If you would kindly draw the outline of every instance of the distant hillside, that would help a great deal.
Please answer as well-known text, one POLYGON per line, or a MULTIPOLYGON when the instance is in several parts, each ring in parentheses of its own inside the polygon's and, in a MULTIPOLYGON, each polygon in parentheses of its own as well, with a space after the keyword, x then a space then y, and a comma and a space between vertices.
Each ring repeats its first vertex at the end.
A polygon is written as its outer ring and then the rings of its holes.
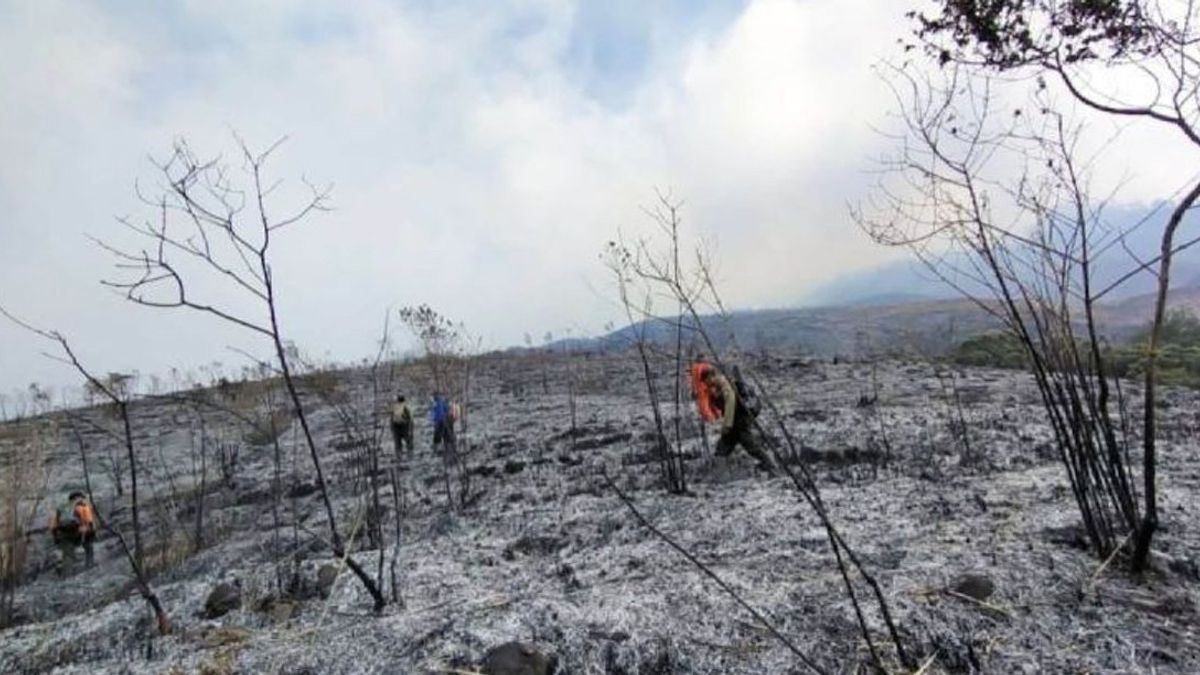
MULTIPOLYGON (((1099 310, 1098 320, 1105 328, 1110 337, 1118 341, 1126 340, 1149 322, 1152 317, 1155 293, 1146 293, 1103 305, 1099 310)), ((1186 309, 1200 317, 1200 284, 1189 287, 1174 289, 1168 294, 1168 309, 1186 309)))
MULTIPOLYGON (((940 354, 967 338, 1000 327, 998 320, 970 301, 961 298, 885 304, 861 304, 793 309, 760 310, 735 312, 727 320, 714 316, 705 317, 702 322, 719 349, 728 348, 731 334, 743 350, 797 351, 822 357, 898 353, 940 354)), ((1118 342, 1125 341, 1148 322, 1152 313, 1154 294, 1146 293, 1097 306, 1097 319, 1107 337, 1118 342)), ((674 342, 674 328, 670 323, 652 322, 622 329, 591 341, 575 340, 562 348, 619 349, 633 343, 638 331, 645 329, 647 341, 667 345, 674 342)), ((1172 290, 1169 306, 1188 308, 1200 315, 1200 287, 1172 290)), ((688 340, 688 348, 699 347, 698 341, 688 340)))
MULTIPOLYGON (((726 319, 714 316, 704 317, 703 324, 719 349, 729 348, 731 335, 742 349, 754 351, 765 349, 802 352, 816 356, 855 355, 899 351, 913 351, 939 353, 963 338, 998 326, 994 319, 966 300, 937 300, 905 303, 746 311, 734 312, 726 319)), ((638 331, 644 328, 640 325, 619 330, 598 340, 598 347, 617 348, 632 344, 638 331)), ((648 341, 667 344, 674 340, 674 328, 662 322, 648 324, 644 327, 648 341)))
POLYGON ((927 270, 919 261, 906 259, 843 275, 817 287, 802 299, 805 304, 820 306, 841 306, 857 304, 885 304, 874 301, 881 297, 893 297, 896 302, 913 302, 943 299, 951 299, 955 293, 927 270), (880 289, 893 289, 881 296, 880 289))
MULTIPOLYGON (((876 304, 882 289, 887 289, 887 295, 898 299, 950 299, 955 293, 918 261, 904 259, 875 267, 846 274, 816 288, 804 298, 805 304, 830 306, 866 303, 876 304)), ((1111 227, 1129 232, 1124 246, 1112 245, 1106 246, 1094 261, 1094 278, 1099 288, 1112 283, 1137 265, 1126 249, 1142 260, 1151 260, 1158 254, 1163 226, 1169 213, 1169 208, 1162 206, 1156 208, 1109 208, 1104 221, 1111 227)), ((1180 287, 1200 287, 1200 245, 1180 252, 1174 256, 1172 277, 1180 287)), ((1147 271, 1136 275, 1125 282, 1110 295, 1115 299, 1131 298, 1153 292, 1157 282, 1155 275, 1147 271)), ((973 293, 979 288, 970 279, 959 278, 954 281, 973 293)))

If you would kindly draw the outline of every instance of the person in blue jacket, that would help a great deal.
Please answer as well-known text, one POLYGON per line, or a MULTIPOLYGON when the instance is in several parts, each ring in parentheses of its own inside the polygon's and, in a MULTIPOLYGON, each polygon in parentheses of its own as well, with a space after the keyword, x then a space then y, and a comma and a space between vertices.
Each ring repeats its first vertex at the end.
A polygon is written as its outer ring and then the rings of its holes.
POLYGON ((436 392, 433 397, 431 409, 431 419, 434 429, 432 448, 433 452, 438 453, 446 450, 453 452, 455 448, 454 417, 453 406, 447 397, 440 392, 436 392))

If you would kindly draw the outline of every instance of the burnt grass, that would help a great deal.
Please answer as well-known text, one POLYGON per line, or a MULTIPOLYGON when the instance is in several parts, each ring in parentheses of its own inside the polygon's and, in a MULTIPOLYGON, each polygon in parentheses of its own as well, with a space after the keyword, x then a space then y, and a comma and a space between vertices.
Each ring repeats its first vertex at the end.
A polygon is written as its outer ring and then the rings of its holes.
MULTIPOLYGON (((327 533, 308 458, 293 427, 281 436, 284 464, 281 528, 275 528, 272 447, 245 445, 245 430, 227 415, 159 397, 134 405, 148 547, 156 560, 153 582, 177 629, 159 638, 114 540, 102 536, 94 569, 60 581, 45 534, 34 537, 27 582, 16 591, 17 624, 0 632, 0 673, 441 673, 467 670, 495 645, 518 639, 558 658, 559 673, 806 673, 794 656, 694 567, 638 523, 601 478, 606 469, 649 520, 692 552, 830 672, 870 672, 869 661, 823 529, 786 480, 759 473, 745 454, 715 459, 687 408, 681 427, 690 494, 666 495, 655 459, 653 425, 638 364, 626 353, 569 356, 491 355, 477 359, 465 455, 472 486, 467 508, 447 509, 442 459, 431 454, 428 422, 419 415, 416 456, 398 463, 386 437, 384 463, 377 475, 387 516, 385 581, 393 544, 393 489, 401 509, 397 602, 374 616, 369 598, 347 570, 322 590, 317 570, 334 561, 320 540, 327 533), (205 535, 200 549, 191 540, 199 491, 192 459, 201 416, 209 433, 239 447, 237 463, 224 481, 213 458, 204 491, 205 535), (240 605, 213 619, 204 610, 210 591, 222 581, 240 589, 240 605), (567 379, 574 378, 578 425, 571 430, 567 379)), ((796 357, 753 361, 802 448, 796 460, 813 468, 832 517, 880 583, 911 651, 932 659, 925 673, 1200 672, 1200 466, 1196 443, 1200 399, 1191 391, 1167 389, 1162 400, 1161 522, 1151 571, 1132 577, 1119 557, 1106 567, 1089 551, 1031 379, 1020 372, 977 369, 938 370, 927 362, 826 363, 796 357), (964 573, 984 577, 992 592, 980 602, 953 591, 964 573), (961 424, 950 387, 951 374, 963 407, 961 424)), ((345 533, 358 532, 366 480, 356 444, 347 441, 333 408, 310 391, 305 397, 345 533)), ((97 507, 125 530, 130 516, 102 465, 113 438, 86 427, 97 507)), ((50 497, 83 484, 77 445, 66 434, 51 457, 50 497)), ((369 404, 367 373, 353 370, 337 374, 334 389, 354 405, 369 404)), ((380 557, 366 536, 357 536, 355 558, 374 574, 380 557)), ((419 364, 401 370, 400 388, 418 398, 419 364)), ((668 419, 675 409, 667 364, 659 388, 668 419)), ((892 654, 876 611, 868 616, 885 653, 892 654)), ((101 409, 75 413, 112 427, 101 409)))

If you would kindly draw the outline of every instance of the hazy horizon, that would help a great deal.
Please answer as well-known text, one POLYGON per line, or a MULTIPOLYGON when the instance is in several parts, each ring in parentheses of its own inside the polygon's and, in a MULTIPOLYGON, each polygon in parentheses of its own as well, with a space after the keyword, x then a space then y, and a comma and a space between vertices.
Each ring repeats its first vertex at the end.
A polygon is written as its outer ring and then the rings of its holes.
MULTIPOLYGON (((718 283, 730 308, 795 307, 825 283, 896 260, 899 254, 873 245, 852 222, 846 206, 862 199, 874 181, 869 164, 890 142, 879 133, 892 98, 872 66, 901 56, 908 3, 759 0, 740 2, 561 2, 458 4, 373 0, 340 7, 311 2, 246 5, 233 2, 77 5, 60 2, 0 2, 0 85, 6 104, 0 107, 0 214, 0 305, 36 326, 62 331, 93 370, 165 375, 218 361, 234 371, 250 361, 235 349, 266 355, 266 345, 253 335, 197 313, 136 307, 98 283, 114 277, 113 259, 87 237, 129 243, 117 217, 150 218, 133 186, 153 187, 153 164, 183 138, 203 158, 224 155, 238 169, 233 131, 257 149, 289 137, 268 168, 272 178, 333 184, 332 211, 316 215, 281 235, 273 255, 284 335, 313 357, 348 362, 373 354, 385 312, 423 303, 466 325, 487 349, 523 344, 523 335, 594 334, 623 319, 599 256, 619 231, 633 236, 652 227, 642 210, 662 189, 682 200, 686 240, 705 242, 716 253, 718 283)), ((78 383, 70 369, 40 356, 47 345, 4 320, 0 323, 0 392, 10 393, 36 381, 56 386, 78 383)), ((1161 159, 1127 184, 1127 199, 1134 205, 1163 195, 1173 162, 1161 159)), ((403 330, 393 320, 393 334, 405 348, 403 330)))

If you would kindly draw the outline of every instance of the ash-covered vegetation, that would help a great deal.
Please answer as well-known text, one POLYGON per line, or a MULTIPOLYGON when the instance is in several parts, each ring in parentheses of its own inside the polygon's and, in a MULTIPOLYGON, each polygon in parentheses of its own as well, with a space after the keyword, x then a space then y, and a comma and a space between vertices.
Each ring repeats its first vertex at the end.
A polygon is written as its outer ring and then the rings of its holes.
POLYGON ((86 386, 87 406, 61 406, 35 386, 0 430, 0 666, 3 672, 483 673, 488 674, 1196 672, 1200 669, 1200 459, 1196 452, 1198 395, 1196 358, 1197 321, 1168 311, 1173 255, 1199 242, 1175 237, 1200 200, 1195 176, 1155 205, 1157 252, 1147 260, 1128 249, 1129 229, 1104 217, 1113 195, 1092 183, 1103 154, 1087 153, 1085 127, 1073 111, 1154 124, 1200 147, 1193 3, 954 2, 911 13, 908 50, 928 61, 922 71, 907 61, 879 68, 895 100, 895 152, 879 159, 877 188, 850 216, 873 241, 909 252, 978 311, 969 330, 998 327, 1001 333, 972 338, 947 360, 868 356, 925 351, 942 320, 919 312, 916 344, 900 344, 903 321, 863 322, 883 309, 821 314, 823 351, 855 357, 824 360, 781 349, 765 330, 748 350, 716 283, 714 252, 684 235, 680 200, 666 192, 647 210, 649 235, 618 232, 600 255, 624 315, 616 349, 589 351, 586 335, 518 352, 487 353, 465 327, 424 304, 387 313, 376 354, 354 367, 315 367, 290 340, 277 300, 273 244, 330 204, 330 189, 303 180, 303 196, 281 189, 268 164, 279 142, 259 153, 237 138, 239 166, 203 157, 181 140, 156 166, 158 182, 136 194, 149 213, 123 220, 125 239, 96 241, 117 263, 106 285, 148 311, 183 310, 243 332, 252 366, 238 379, 217 372, 144 390, 128 375, 94 370, 63 334, 0 312, 44 341, 86 386), (66 494, 90 502, 98 535, 96 565, 79 568, 60 521, 66 494), (1113 291, 1139 275, 1152 277, 1155 291, 1136 308, 1147 325, 1130 343, 1115 343, 1113 291), (1127 101, 1092 89, 1115 72, 1144 78, 1151 100, 1127 101), (415 340, 419 357, 399 360, 391 349, 395 318, 415 340), (416 447, 400 448, 404 402, 414 414, 416 447), (691 389, 720 436, 698 423, 691 389), (1112 258, 1123 250, 1137 263, 1127 273, 1112 258), (992 95, 1004 87, 1026 87, 1020 99, 992 95), (841 350, 851 323, 861 344, 841 350))
MULTIPOLYGON (((461 463, 449 465, 429 452, 429 423, 419 416, 416 454, 398 460, 385 443, 376 456, 348 432, 345 410, 356 407, 365 419, 386 414, 370 368, 318 373, 302 378, 301 392, 323 460, 336 517, 346 524, 348 554, 378 579, 389 602, 382 610, 322 540, 326 517, 296 423, 283 419, 264 437, 249 422, 268 419, 278 380, 220 385, 142 399, 130 407, 140 468, 146 572, 174 627, 159 636, 117 541, 101 536, 97 567, 60 580, 45 536, 34 532, 0 645, 3 672, 471 672, 494 646, 518 640, 555 659, 561 673, 797 673, 795 656, 697 568, 640 524, 605 481, 606 473, 654 526, 685 547, 828 673, 868 669, 870 662, 822 526, 785 477, 767 478, 743 455, 715 458, 690 413, 681 421, 687 494, 667 494, 657 458, 655 429, 635 354, 532 354, 476 357, 469 430, 460 437, 461 463)), ((1194 451, 1196 395, 1169 389, 1162 410, 1163 530, 1149 571, 1139 578, 1089 552, 1032 377, 1014 372, 901 361, 838 363, 769 356, 753 364, 802 443, 796 461, 814 471, 827 509, 881 587, 909 649, 932 662, 928 672, 1194 672, 1200 665, 1197 605, 1200 498, 1200 463, 1194 451)), ((96 507, 116 529, 129 532, 128 481, 110 408, 99 404, 4 425, 6 471, 44 480, 18 507, 20 513, 84 482, 79 450, 87 448, 96 507)), ((429 385, 426 363, 394 365, 393 390, 416 392, 429 385)), ((661 367, 660 390, 671 391, 669 369, 661 367)), ((872 630, 885 634, 877 616, 868 617, 872 630)))

